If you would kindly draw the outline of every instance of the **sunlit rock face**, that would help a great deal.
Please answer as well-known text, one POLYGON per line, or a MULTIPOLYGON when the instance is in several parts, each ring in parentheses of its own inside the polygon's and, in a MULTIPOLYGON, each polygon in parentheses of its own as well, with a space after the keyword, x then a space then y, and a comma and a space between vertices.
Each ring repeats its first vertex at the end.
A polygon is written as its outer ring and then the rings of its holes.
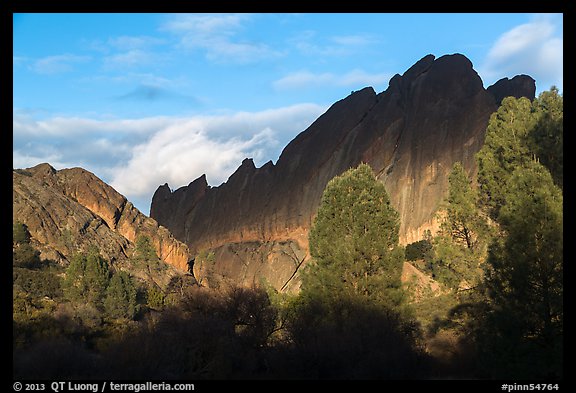
POLYGON ((533 99, 535 90, 534 80, 526 76, 500 80, 492 87, 485 89, 471 62, 463 55, 455 54, 436 58, 428 54, 401 75, 395 75, 390 81, 388 89, 378 94, 370 87, 354 92, 337 102, 286 146, 276 164, 270 162, 257 169, 251 159, 245 159, 224 185, 209 188, 204 176, 172 192, 167 184, 159 187, 152 200, 151 217, 167 228, 195 254, 209 250, 213 251, 211 261, 196 260, 194 271, 198 280, 229 281, 246 284, 265 281, 279 290, 298 290, 298 270, 308 258, 308 233, 327 181, 362 162, 368 163, 379 180, 383 182, 401 219, 400 240, 405 244, 422 239, 425 230, 435 231, 439 228, 435 215, 447 191, 449 173, 454 163, 460 161, 471 176, 475 176, 476 166, 474 155, 481 148, 490 115, 494 112, 504 95, 523 96, 533 99), (295 258, 275 259, 269 255, 282 254, 282 246, 288 243, 298 249, 295 258))
POLYGON ((175 272, 187 273, 191 257, 187 246, 174 238, 166 228, 160 227, 156 221, 144 215, 120 194, 89 171, 79 168, 56 170, 48 164, 41 164, 31 168, 13 171, 13 221, 26 224, 37 247, 43 253, 43 257, 64 263, 77 251, 86 250, 89 245, 97 246, 102 256, 114 263, 124 263, 133 249, 133 244, 139 234, 149 237, 160 259, 173 268, 175 272))

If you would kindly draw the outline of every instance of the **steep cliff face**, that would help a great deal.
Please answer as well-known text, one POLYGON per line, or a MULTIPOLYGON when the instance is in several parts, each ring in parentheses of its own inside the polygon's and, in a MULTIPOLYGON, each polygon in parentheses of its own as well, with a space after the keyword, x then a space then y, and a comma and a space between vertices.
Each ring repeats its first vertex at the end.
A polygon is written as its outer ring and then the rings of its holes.
POLYGON ((187 246, 174 238, 167 229, 159 226, 156 221, 143 215, 123 196, 91 173, 81 168, 64 169, 57 171, 48 164, 41 164, 31 168, 13 171, 13 220, 26 224, 36 245, 44 257, 58 261, 64 261, 75 252, 93 244, 99 248, 102 255, 113 263, 121 263, 127 259, 133 247, 133 243, 138 235, 145 235, 150 238, 160 258, 178 272, 187 273, 190 254, 187 246))
POLYGON ((447 189, 449 172, 456 161, 460 161, 471 175, 476 169, 474 156, 483 144, 485 130, 491 113, 495 111, 503 95, 526 96, 533 100, 535 90, 534 81, 526 76, 501 80, 491 88, 485 89, 480 78, 466 57, 456 54, 436 58, 432 55, 425 56, 401 76, 394 75, 387 90, 377 95, 370 87, 355 92, 333 105, 309 127, 288 144, 275 165, 271 161, 258 169, 250 159, 245 159, 235 173, 222 186, 210 188, 203 177, 171 193, 167 184, 157 189, 152 201, 151 216, 189 246, 193 254, 210 248, 213 253, 209 264, 202 258, 196 261, 194 271, 198 279, 218 277, 241 283, 275 281, 275 288, 298 287, 296 270, 302 263, 277 262, 285 267, 273 277, 264 271, 269 255, 278 254, 286 242, 298 247, 298 261, 308 253, 307 235, 326 184, 333 177, 362 162, 368 163, 379 180, 383 182, 401 218, 400 239, 404 243, 420 240, 425 229, 437 229, 434 217, 447 189), (257 244, 262 253, 256 257, 253 251, 243 251, 242 244, 257 244), (294 282, 281 284, 286 277, 294 282), (250 267, 238 269, 240 263, 250 267), (221 251, 233 248, 235 253, 221 251))

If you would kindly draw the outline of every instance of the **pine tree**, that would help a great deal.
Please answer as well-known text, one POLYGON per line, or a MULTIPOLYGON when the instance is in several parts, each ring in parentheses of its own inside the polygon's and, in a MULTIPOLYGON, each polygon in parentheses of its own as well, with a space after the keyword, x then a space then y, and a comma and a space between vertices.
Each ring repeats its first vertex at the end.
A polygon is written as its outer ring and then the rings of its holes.
POLYGON ((86 282, 85 286, 87 290, 84 295, 86 300, 98 307, 102 306, 102 302, 110 279, 110 275, 108 263, 100 254, 98 248, 93 247, 88 250, 86 257, 86 261, 84 274, 84 278, 86 282))
POLYGON ((536 124, 529 134, 530 149, 539 160, 550 172, 556 185, 563 189, 563 98, 559 93, 557 88, 553 86, 549 91, 542 92, 533 102, 533 106, 538 116, 538 120, 536 124))
POLYGON ((493 377, 544 378, 562 375, 563 309, 563 223, 562 166, 562 141, 563 115, 562 98, 553 87, 549 92, 544 92, 529 105, 526 99, 507 98, 500 109, 492 116, 487 131, 485 144, 478 154, 479 171, 478 178, 483 203, 494 222, 494 228, 498 231, 489 248, 483 305, 474 315, 472 323, 481 359, 493 377))
MULTIPOLYGON (((487 294, 491 305, 491 311, 484 326, 486 332, 482 333, 486 340, 485 347, 495 352, 502 351, 500 368, 525 377, 544 376, 561 373, 563 324, 563 198, 560 189, 555 185, 549 172, 541 165, 535 162, 515 170, 505 191, 505 205, 501 208, 499 219, 503 233, 491 246, 488 261, 490 267, 486 279, 487 294)), ((493 357, 495 353, 488 353, 488 357, 493 357)))
POLYGON ((120 271, 114 274, 111 279, 108 287, 106 291, 106 296, 104 302, 104 307, 108 316, 112 318, 121 318, 132 319, 136 315, 137 309, 137 292, 135 286, 130 277, 126 272, 120 271))
POLYGON ((157 275, 165 266, 158 256, 150 238, 145 235, 140 235, 136 238, 134 254, 131 259, 135 266, 145 269, 146 273, 152 282, 157 275))
POLYGON ((336 297, 340 296, 361 297, 370 301, 385 304, 391 308, 396 308, 402 303, 403 297, 400 278, 403 260, 403 251, 398 245, 399 215, 392 206, 383 184, 376 180, 371 168, 366 164, 361 164, 358 168, 351 169, 330 181, 325 189, 317 215, 309 235, 310 252, 313 260, 303 277, 302 287, 303 293, 313 293, 319 296, 336 297))
POLYGON ((85 254, 79 253, 72 257, 68 266, 66 272, 62 285, 65 297, 71 301, 79 301, 83 299, 83 297, 87 290, 86 285, 86 280, 84 279, 86 264, 86 258, 85 254))
POLYGON ((501 106, 490 118, 486 133, 484 145, 477 154, 478 168, 478 181, 480 189, 481 200, 491 218, 495 220, 498 216, 500 207, 504 204, 504 185, 507 184, 514 169, 533 159, 533 155, 529 149, 529 141, 528 136, 538 120, 530 101, 524 97, 517 99, 513 97, 507 97, 502 102, 501 106))
POLYGON ((478 236, 483 230, 485 225, 478 208, 478 197, 476 191, 472 187, 469 178, 460 162, 456 162, 449 176, 449 186, 448 197, 446 201, 446 216, 441 225, 441 230, 455 241, 463 244, 469 249, 474 249, 478 241, 478 236))
POLYGON ((481 279, 482 275, 481 265, 484 257, 487 241, 488 227, 478 205, 479 199, 476 189, 472 187, 471 182, 461 163, 456 162, 449 176, 449 186, 448 195, 443 205, 443 214, 440 218, 441 222, 440 231, 433 241, 434 247, 435 260, 431 263, 431 270, 434 278, 453 289, 475 287, 481 279))
POLYGON ((91 247, 87 253, 80 253, 75 255, 70 262, 62 285, 65 296, 70 300, 76 302, 87 302, 92 304, 97 307, 100 307, 109 281, 109 269, 107 261, 100 256, 99 252, 95 247, 91 247))
POLYGON ((523 97, 518 99, 510 97, 504 99, 500 108, 491 117, 487 129, 484 145, 477 155, 478 167, 478 181, 480 188, 480 194, 483 205, 487 208, 491 218, 497 220, 500 208, 504 203, 504 189, 510 178, 512 173, 517 167, 526 165, 532 161, 540 161, 551 173, 555 183, 562 188, 563 180, 563 99, 557 88, 553 87, 548 91, 543 92, 532 102, 523 97))

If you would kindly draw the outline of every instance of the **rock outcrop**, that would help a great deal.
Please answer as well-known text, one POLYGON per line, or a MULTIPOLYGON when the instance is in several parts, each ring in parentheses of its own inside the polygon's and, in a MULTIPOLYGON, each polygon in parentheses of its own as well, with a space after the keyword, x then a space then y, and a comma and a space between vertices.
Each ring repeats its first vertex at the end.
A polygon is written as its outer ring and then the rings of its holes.
POLYGON ((81 168, 56 170, 48 164, 40 164, 34 167, 13 170, 13 222, 21 222, 27 225, 35 246, 40 250, 43 258, 50 259, 63 263, 77 251, 85 250, 90 245, 96 245, 103 256, 114 264, 121 264, 127 260, 133 249, 133 244, 137 236, 144 235, 149 237, 159 257, 177 273, 187 273, 189 268, 190 255, 188 247, 174 238, 167 229, 162 227, 154 220, 142 214, 123 196, 93 174, 81 168))
POLYGON ((469 174, 474 175, 476 168, 474 155, 481 148, 489 118, 505 95, 534 97, 535 88, 533 79, 525 76, 502 80, 486 90, 467 57, 456 54, 436 58, 432 55, 425 56, 402 75, 394 75, 387 90, 379 94, 369 87, 360 90, 337 102, 285 147, 276 164, 270 162, 257 169, 251 159, 246 159, 224 184, 218 187, 209 187, 204 176, 173 192, 166 184, 158 188, 152 199, 151 216, 188 246, 193 254, 202 254, 194 263, 196 279, 215 282, 223 279, 246 284, 263 280, 273 284, 276 289, 298 288, 297 271, 308 250, 307 235, 326 184, 333 177, 362 162, 368 163, 379 180, 383 182, 401 218, 400 242, 407 243, 421 239, 425 229, 434 230, 439 226, 434 217, 447 190, 449 172, 455 162, 460 161, 469 174), (289 243, 292 250, 297 247, 296 258, 276 260, 276 268, 270 269, 271 255, 282 255, 282 247, 289 243), (208 249, 212 252, 209 262, 204 257, 208 249))
POLYGON ((500 105, 503 98, 511 96, 516 98, 525 97, 534 97, 536 88, 534 79, 526 75, 517 75, 511 79, 503 78, 498 81, 493 85, 487 88, 487 91, 493 95, 496 101, 497 105, 500 105))

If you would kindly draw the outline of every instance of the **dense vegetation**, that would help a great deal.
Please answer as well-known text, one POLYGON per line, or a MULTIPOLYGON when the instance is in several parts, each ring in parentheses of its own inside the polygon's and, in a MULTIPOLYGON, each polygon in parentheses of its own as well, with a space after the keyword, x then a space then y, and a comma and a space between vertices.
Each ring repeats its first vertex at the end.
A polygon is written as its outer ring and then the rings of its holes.
POLYGON ((458 302, 443 319, 436 321, 435 328, 456 332, 473 357, 473 374, 482 378, 546 379, 563 377, 563 218, 562 163, 563 99, 553 87, 531 102, 525 98, 505 98, 497 112, 491 116, 484 145, 477 155, 478 166, 477 191, 470 187, 471 183, 457 163, 450 177, 450 188, 442 229, 433 242, 435 258, 431 266, 442 264, 448 274, 437 277, 457 289, 455 295, 458 302))
POLYGON ((376 180, 370 167, 363 164, 333 179, 327 186, 309 236, 311 259, 303 270, 301 291, 296 295, 282 294, 265 287, 243 288, 221 286, 217 291, 196 285, 190 277, 175 277, 166 288, 153 280, 163 267, 148 238, 138 237, 129 265, 146 273, 147 279, 139 280, 103 259, 94 247, 72 257, 67 268, 41 258, 25 225, 16 222, 13 227, 14 378, 219 379, 411 379, 434 378, 529 379, 548 380, 562 377, 563 315, 563 100, 554 87, 534 100, 506 98, 490 119, 483 148, 477 153, 478 172, 476 177, 457 162, 451 171, 447 196, 440 215, 441 230, 405 247, 398 245, 399 220, 382 183, 376 180), (405 260, 436 282, 440 289, 416 299, 400 279, 405 260))

